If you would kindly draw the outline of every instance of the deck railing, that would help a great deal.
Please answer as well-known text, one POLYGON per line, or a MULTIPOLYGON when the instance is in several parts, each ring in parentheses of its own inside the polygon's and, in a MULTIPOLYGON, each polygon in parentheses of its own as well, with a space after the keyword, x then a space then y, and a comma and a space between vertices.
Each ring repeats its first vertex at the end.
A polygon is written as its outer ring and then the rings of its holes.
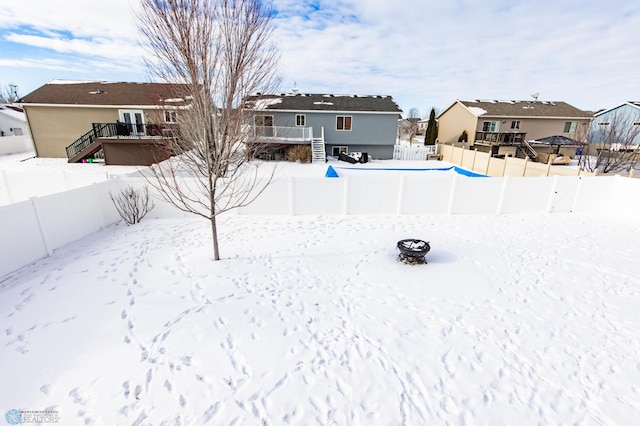
POLYGON ((71 144, 66 147, 67 158, 72 158, 78 154, 94 142, 99 138, 161 138, 168 127, 155 124, 136 124, 115 122, 117 123, 93 123, 91 130, 83 135, 71 144))
POLYGON ((311 127, 296 127, 274 126, 252 126, 251 133, 253 137, 262 139, 264 138, 283 141, 311 141, 313 134, 311 127))

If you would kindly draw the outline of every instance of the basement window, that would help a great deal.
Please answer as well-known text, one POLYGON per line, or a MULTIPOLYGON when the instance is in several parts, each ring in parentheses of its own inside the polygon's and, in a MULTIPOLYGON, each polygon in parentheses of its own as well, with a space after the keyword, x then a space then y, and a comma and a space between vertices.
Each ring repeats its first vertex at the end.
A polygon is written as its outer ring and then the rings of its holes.
POLYGON ((347 154, 348 152, 348 147, 346 146, 333 146, 332 149, 332 156, 334 157, 338 157, 340 153, 347 154))

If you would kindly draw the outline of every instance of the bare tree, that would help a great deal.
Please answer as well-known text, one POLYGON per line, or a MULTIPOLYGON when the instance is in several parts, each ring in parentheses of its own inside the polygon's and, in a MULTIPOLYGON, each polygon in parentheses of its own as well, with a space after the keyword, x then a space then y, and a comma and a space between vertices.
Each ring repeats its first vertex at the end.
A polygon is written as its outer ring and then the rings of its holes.
POLYGON ((8 104, 15 103, 19 99, 18 90, 18 86, 16 85, 10 84, 1 88, 0 89, 0 103, 4 104, 8 104))
POLYGON ((128 226, 139 223, 146 215, 150 211, 155 207, 154 203, 150 200, 149 189, 145 186, 142 190, 133 188, 131 185, 122 190, 115 197, 110 191, 109 195, 118 213, 128 226))
POLYGON ((408 131, 409 135, 409 139, 412 140, 418 133, 418 122, 420 119, 419 111, 417 107, 413 107, 409 109, 407 115, 407 119, 410 123, 408 131))
POLYGON ((640 113, 632 114, 617 111, 589 124, 581 139, 586 144, 578 157, 579 166, 590 172, 611 173, 626 172, 635 167, 640 159, 639 145, 640 139, 640 113))
POLYGON ((182 85, 187 88, 187 93, 177 93, 175 97, 184 99, 189 105, 177 112, 172 142, 167 146, 176 157, 151 167, 150 184, 158 190, 164 199, 183 211, 202 216, 210 221, 213 243, 214 260, 220 260, 218 240, 217 216, 231 209, 245 206, 253 201, 267 186, 274 173, 259 174, 260 162, 253 160, 246 150, 250 131, 245 124, 242 102, 251 93, 271 90, 277 83, 276 73, 278 53, 269 41, 273 31, 272 10, 261 0, 141 0, 141 10, 138 14, 139 26, 149 52, 147 64, 152 75, 164 81, 182 85))

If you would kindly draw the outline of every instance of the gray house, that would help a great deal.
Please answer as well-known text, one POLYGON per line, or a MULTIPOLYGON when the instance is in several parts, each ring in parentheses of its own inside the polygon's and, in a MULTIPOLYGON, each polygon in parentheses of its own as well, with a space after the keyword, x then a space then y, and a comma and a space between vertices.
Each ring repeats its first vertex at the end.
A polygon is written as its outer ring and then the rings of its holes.
POLYGON ((337 156, 341 153, 366 152, 370 157, 384 159, 392 158, 397 134, 398 119, 402 112, 391 96, 351 95, 312 94, 294 92, 279 94, 260 94, 248 97, 245 103, 245 110, 254 140, 259 143, 273 146, 272 158, 278 159, 282 157, 285 150, 292 145, 311 145, 313 153, 313 161, 325 161, 326 156, 337 156))

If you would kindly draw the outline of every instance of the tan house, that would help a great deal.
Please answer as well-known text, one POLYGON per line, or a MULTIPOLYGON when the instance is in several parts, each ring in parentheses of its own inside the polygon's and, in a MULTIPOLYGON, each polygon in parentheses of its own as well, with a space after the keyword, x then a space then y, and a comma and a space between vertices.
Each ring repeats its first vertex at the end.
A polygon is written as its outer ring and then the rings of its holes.
POLYGON ((20 99, 20 103, 24 109, 38 157, 68 158, 71 163, 85 160, 103 150, 107 164, 143 164, 156 159, 150 157, 162 143, 163 131, 176 121, 179 110, 185 107, 186 86, 158 83, 145 83, 54 80, 20 99))
MULTIPOLYGON (((564 102, 539 101, 457 100, 438 115, 439 129, 439 141, 443 143, 458 142, 463 132, 467 134, 467 145, 483 152, 489 152, 493 155, 507 155, 523 157, 536 158, 539 152, 547 152, 551 147, 534 141, 550 136, 561 136, 579 140, 585 133, 592 118, 591 113, 576 108, 564 102)), ((577 146, 563 145, 561 154, 573 155, 577 146)))

